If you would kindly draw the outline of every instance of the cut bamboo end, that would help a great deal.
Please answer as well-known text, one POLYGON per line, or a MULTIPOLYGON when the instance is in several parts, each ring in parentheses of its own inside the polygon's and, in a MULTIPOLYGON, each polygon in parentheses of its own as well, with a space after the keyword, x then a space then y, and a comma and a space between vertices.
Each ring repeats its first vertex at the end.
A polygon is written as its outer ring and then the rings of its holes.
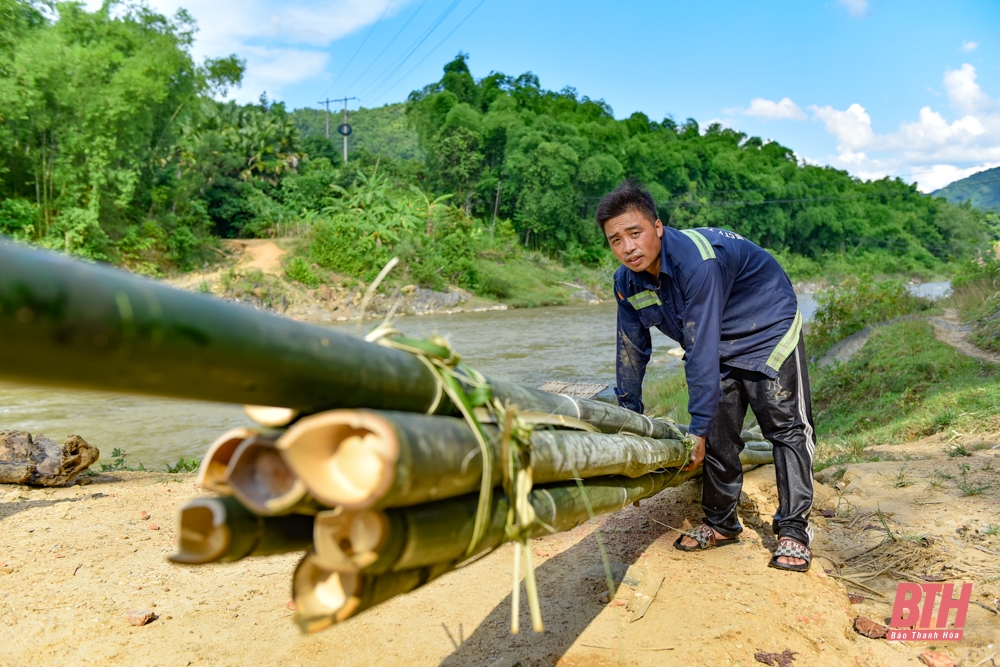
POLYGON ((357 571, 373 563, 378 560, 380 548, 387 542, 390 529, 385 513, 371 510, 349 511, 338 509, 319 513, 314 521, 313 538, 316 562, 326 569, 345 572, 357 571))
POLYGON ((231 489, 226 480, 226 475, 228 467, 233 455, 241 443, 248 438, 255 436, 257 432, 249 428, 241 427, 228 431, 215 440, 209 447, 199 467, 197 478, 197 485, 203 489, 226 494, 231 493, 231 489))
POLYGON ((391 489, 400 448, 397 434, 389 422, 377 414, 359 411, 339 410, 308 417, 298 422, 279 438, 277 445, 288 462, 316 498, 327 504, 353 509, 364 509, 377 503, 391 489))
POLYGON ((293 596, 296 606, 297 623, 307 632, 315 632, 326 628, 353 615, 362 601, 354 594, 359 590, 360 576, 354 573, 338 572, 324 568, 317 560, 315 554, 309 553, 300 562, 293 576, 293 596))
POLYGON ((232 457, 227 472, 227 479, 233 494, 249 509, 258 515, 270 516, 289 512, 305 499, 308 492, 305 485, 292 471, 285 462, 271 439, 261 436, 256 436, 241 443, 232 457))
POLYGON ((181 509, 179 519, 178 553, 169 556, 169 560, 174 563, 193 565, 210 563, 219 560, 228 550, 232 538, 227 522, 227 515, 225 506, 219 499, 213 498, 194 499, 181 509))
POLYGON ((244 413, 254 421, 261 425, 275 428, 287 426, 295 420, 299 415, 299 411, 289 408, 252 405, 244 405, 244 413))

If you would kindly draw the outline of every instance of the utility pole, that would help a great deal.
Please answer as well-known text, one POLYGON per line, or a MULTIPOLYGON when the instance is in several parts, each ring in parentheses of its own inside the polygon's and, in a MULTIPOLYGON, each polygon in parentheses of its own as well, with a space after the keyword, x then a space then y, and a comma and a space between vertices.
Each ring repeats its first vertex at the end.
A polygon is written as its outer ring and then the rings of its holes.
POLYGON ((324 104, 326 107, 326 111, 325 134, 327 139, 329 139, 329 131, 330 127, 329 122, 329 103, 339 100, 334 100, 326 99, 326 100, 318 102, 320 104, 324 104))
POLYGON ((348 159, 348 135, 352 133, 352 129, 348 123, 348 113, 347 104, 349 100, 356 100, 359 98, 353 97, 350 98, 346 97, 342 99, 344 106, 344 112, 343 124, 338 128, 338 132, 343 135, 343 153, 344 163, 346 166, 348 159))
POLYGON ((352 129, 348 122, 348 114, 347 103, 351 100, 359 99, 355 97, 344 97, 346 98, 327 99, 317 103, 326 105, 326 138, 329 139, 330 135, 330 111, 329 106, 331 102, 343 102, 344 106, 343 117, 343 123, 336 129, 343 137, 343 153, 344 163, 347 164, 348 146, 348 141, 347 137, 352 133, 352 129))

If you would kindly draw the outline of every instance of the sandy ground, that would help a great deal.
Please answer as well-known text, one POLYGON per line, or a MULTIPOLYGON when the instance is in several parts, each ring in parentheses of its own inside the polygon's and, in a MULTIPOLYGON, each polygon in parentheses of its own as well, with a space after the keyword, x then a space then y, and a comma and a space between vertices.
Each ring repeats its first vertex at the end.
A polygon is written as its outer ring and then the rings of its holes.
POLYGON ((214 285, 231 266, 249 270, 259 270, 268 275, 278 276, 284 273, 280 259, 286 252, 273 241, 265 239, 235 239, 222 241, 223 251, 232 260, 232 264, 206 272, 193 271, 168 280, 167 283, 183 289, 197 289, 200 284, 214 285))
POLYGON ((389 664, 510 667, 514 665, 756 665, 755 652, 795 652, 794 665, 914 665, 928 645, 871 640, 855 634, 851 624, 859 613, 885 623, 897 582, 909 578, 975 582, 964 640, 934 646, 970 667, 1000 648, 1000 535, 988 535, 990 525, 1000 525, 1000 451, 996 437, 948 442, 936 437, 912 445, 886 448, 894 459, 820 472, 816 505, 816 562, 808 575, 781 572, 765 567, 774 541, 767 527, 775 505, 773 467, 748 473, 740 511, 747 528, 739 545, 687 555, 672 548, 677 531, 699 521, 699 487, 696 481, 569 532, 533 541, 546 632, 532 633, 524 607, 521 634, 510 636, 511 548, 506 547, 472 565, 316 635, 300 635, 286 606, 296 554, 200 567, 180 567, 165 561, 173 549, 176 508, 186 499, 200 495, 191 476, 160 473, 108 473, 89 478, 89 484, 56 490, 0 487, 0 619, 1 665, 380 665, 389 664), (645 617, 633 623, 623 604, 632 593, 626 585, 609 605, 597 599, 605 589, 597 536, 601 536, 611 562, 639 567, 665 579, 645 617), (130 627, 124 615, 131 609, 153 609, 158 619, 143 627, 130 627), (972 456, 949 457, 945 450, 962 443, 972 456), (979 495, 965 495, 959 484, 990 487, 979 495), (847 591, 866 594, 865 603, 850 605, 847 591))

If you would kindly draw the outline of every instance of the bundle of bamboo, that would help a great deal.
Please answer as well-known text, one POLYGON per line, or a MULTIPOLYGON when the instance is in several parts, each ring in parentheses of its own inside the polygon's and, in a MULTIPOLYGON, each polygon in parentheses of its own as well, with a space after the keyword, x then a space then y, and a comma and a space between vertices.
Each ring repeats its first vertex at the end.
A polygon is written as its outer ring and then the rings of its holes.
MULTIPOLYGON (((699 475, 701 470, 681 471, 688 455, 684 440, 550 428, 530 432, 533 486, 525 498, 535 521, 520 535, 510 526, 511 500, 501 487, 492 495, 484 521, 485 531, 469 552, 481 503, 478 493, 483 469, 480 449, 471 425, 458 418, 365 410, 337 410, 302 419, 277 436, 246 429, 230 430, 209 447, 198 475, 203 487, 226 495, 192 501, 180 512, 179 549, 172 561, 192 565, 295 551, 308 551, 292 576, 298 623, 306 631, 316 631, 353 616, 399 594, 409 592, 511 540, 520 540, 572 529, 592 517, 613 512, 699 475)), ((773 462, 769 442, 750 441, 740 456, 746 466, 773 462)), ((501 429, 496 426, 485 426, 494 458, 501 458, 501 429)), ((504 483, 499 469, 491 476, 495 488, 504 483)))

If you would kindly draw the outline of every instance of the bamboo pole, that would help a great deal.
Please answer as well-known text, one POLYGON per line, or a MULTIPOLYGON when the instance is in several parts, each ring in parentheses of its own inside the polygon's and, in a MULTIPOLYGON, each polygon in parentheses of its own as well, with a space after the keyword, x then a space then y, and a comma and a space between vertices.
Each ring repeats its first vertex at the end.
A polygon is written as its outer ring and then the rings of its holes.
MULTIPOLYGON (((274 415, 259 411, 260 406, 286 408, 305 415, 337 408, 362 407, 423 413, 436 404, 439 392, 436 379, 420 359, 407 352, 369 343, 322 326, 306 324, 201 294, 182 291, 122 271, 0 241, 0 367, 0 377, 18 382, 248 404, 269 423, 274 415)), ((679 437, 673 423, 642 416, 618 406, 531 389, 501 381, 491 381, 495 397, 518 408, 578 418, 608 433, 627 432, 654 438, 679 437)), ((437 413, 450 415, 452 407, 447 400, 438 403, 437 413)))
MULTIPOLYGON (((322 413, 300 420, 279 438, 277 448, 314 495, 326 505, 353 508, 406 506, 466 494, 479 488, 482 466, 479 447, 472 429, 462 419, 419 415, 410 413, 345 410, 322 413)), ((609 434, 562 430, 536 430, 532 437, 533 480, 538 484, 570 479, 578 475, 586 478, 613 475, 638 477, 656 469, 681 465, 688 455, 681 440, 655 439, 625 434, 609 434)), ((486 427, 492 437, 495 460, 500 458, 497 428, 486 427)), ((493 484, 500 484, 500 467, 495 467, 493 484)))
MULTIPOLYGON (((398 595, 410 592, 460 565, 471 536, 478 500, 475 496, 468 496, 378 512, 372 510, 324 512, 316 518, 313 551, 304 556, 293 577, 293 596, 298 610, 296 620, 306 632, 316 632, 398 595)), ((532 537, 569 530, 588 520, 591 515, 586 506, 588 500, 594 516, 611 513, 641 499, 649 497, 701 474, 701 468, 693 471, 669 470, 636 478, 604 477, 577 482, 562 482, 533 489, 528 498, 538 518, 532 537)), ((505 495, 494 496, 493 512, 478 555, 491 551, 507 540, 504 531, 509 503, 505 495)), ((740 457, 745 464, 764 461, 765 451, 745 448, 740 457)))
MULTIPOLYGON (((384 519, 372 520, 371 510, 327 515, 333 521, 317 522, 314 537, 315 551, 308 553, 300 563, 293 578, 293 596, 298 610, 297 621, 305 631, 314 632, 351 617, 397 595, 413 591, 435 578, 455 568, 464 558, 466 546, 471 538, 477 503, 475 495, 414 506, 386 510, 384 519), (353 563, 343 570, 339 564, 352 561, 350 554, 357 552, 349 536, 364 533, 365 544, 380 543, 385 553, 400 554, 391 558, 379 557, 368 566, 360 567, 353 563), (360 531, 351 524, 360 517, 366 528, 360 531), (406 527, 403 531, 384 528, 401 523, 406 527)), ((701 473, 696 471, 667 471, 637 478, 607 477, 583 481, 594 515, 612 513, 638 500, 652 496, 669 486, 676 486, 701 473)), ((534 489, 528 497, 539 518, 533 536, 548 534, 543 522, 557 532, 569 530, 590 518, 580 486, 574 482, 564 482, 534 489)), ((504 495, 494 497, 494 510, 478 555, 494 550, 506 540, 504 530, 509 503, 504 495)))
POLYGON ((231 497, 193 499, 181 509, 179 517, 178 552, 168 558, 175 563, 193 565, 215 562, 232 562, 250 556, 261 556, 309 550, 312 542, 313 520, 312 516, 294 515, 266 518, 255 515, 231 497))
MULTIPOLYGON (((478 503, 476 494, 434 502, 379 511, 369 510, 352 511, 341 509, 320 513, 315 523, 314 544, 319 562, 329 569, 344 567, 348 571, 359 570, 372 574, 403 570, 461 558, 470 539, 478 503)), ((547 535, 549 526, 557 532, 570 530, 591 518, 584 497, 585 492, 595 516, 615 512, 634 502, 657 494, 665 488, 678 486, 702 473, 701 467, 692 471, 681 471, 675 468, 634 478, 611 476, 549 484, 533 488, 528 498, 538 518, 533 537, 547 535)), ((509 504, 505 495, 494 495, 493 509, 480 552, 492 550, 507 539, 504 532, 509 504)), ((769 452, 745 448, 740 456, 743 465, 760 465, 774 462, 769 452)))
POLYGON ((239 427, 225 432, 210 445, 200 464, 196 481, 197 485, 205 490, 212 491, 222 494, 229 494, 233 491, 226 480, 228 467, 234 453, 242 442, 247 439, 256 436, 257 432, 249 428, 239 427))
MULTIPOLYGON (((371 510, 356 512, 344 511, 336 517, 328 516, 315 524, 314 543, 320 561, 332 570, 339 563, 350 562, 349 568, 372 574, 410 569, 463 558, 471 536, 478 504, 477 495, 468 496, 385 510, 377 521, 370 518, 371 510), (364 543, 354 544, 354 535, 360 536, 364 543), (363 559, 353 560, 354 554, 365 554, 363 559), (366 552, 372 550, 380 552, 375 558, 366 552), (360 516, 363 526, 355 526, 360 516)), ((528 497, 538 519, 531 537, 549 534, 548 526, 558 532, 570 530, 591 518, 582 494, 586 493, 595 516, 616 512, 630 504, 658 493, 669 486, 677 486, 701 473, 700 468, 694 471, 669 470, 633 478, 613 476, 582 480, 583 489, 574 481, 556 483, 534 488, 528 497)), ((478 553, 489 552, 506 541, 505 528, 509 503, 505 495, 498 493, 494 497, 491 516, 478 553)))
POLYGON ((276 448, 273 439, 262 435, 255 435, 242 441, 233 454, 225 474, 225 480, 238 500, 257 515, 266 516, 297 513, 302 514, 314 514, 322 508, 309 494, 307 487, 288 466, 276 448))
POLYGON ((376 576, 327 570, 317 561, 312 553, 308 553, 299 563, 293 576, 293 596, 296 606, 296 621, 305 632, 317 632, 375 606, 396 596, 416 589, 450 570, 450 564, 440 564, 419 569, 376 576))

